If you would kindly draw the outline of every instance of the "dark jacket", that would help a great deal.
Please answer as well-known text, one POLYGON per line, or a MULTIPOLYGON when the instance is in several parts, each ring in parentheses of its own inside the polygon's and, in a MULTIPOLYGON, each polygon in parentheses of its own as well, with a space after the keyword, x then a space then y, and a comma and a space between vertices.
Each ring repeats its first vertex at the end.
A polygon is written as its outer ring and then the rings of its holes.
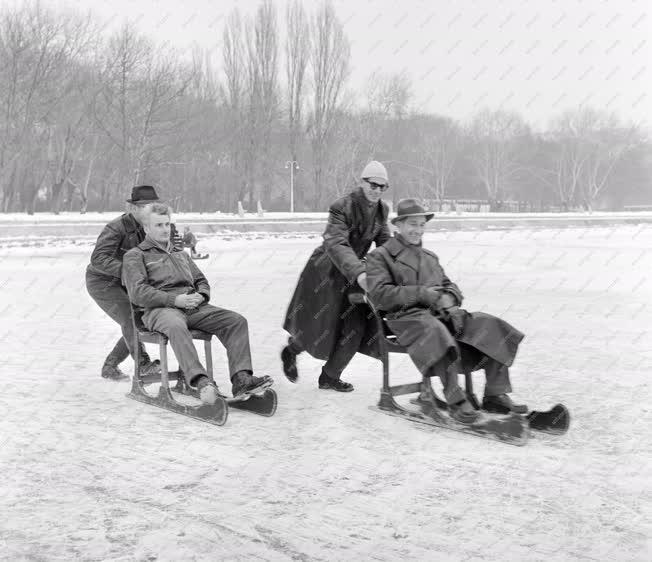
POLYGON ((190 231, 186 232, 188 233, 184 233, 182 240, 183 240, 183 245, 186 247, 192 247, 196 246, 197 242, 197 239, 194 234, 190 231))
MULTIPOLYGON (((323 243, 313 252, 300 276, 296 289, 288 307, 283 327, 315 358, 325 360, 329 357, 337 341, 343 311, 349 308, 348 293, 353 289, 360 290, 356 280, 359 275, 365 272, 365 264, 363 260, 372 244, 381 245, 391 237, 387 223, 388 207, 381 200, 377 205, 373 221, 369 220, 367 210, 369 203, 360 188, 336 201, 330 206, 328 223, 323 236, 323 243)), ((368 326, 374 329, 371 321, 368 326)))
POLYGON ((121 277, 122 263, 125 253, 139 244, 145 239, 145 233, 142 227, 130 213, 126 213, 106 224, 98 238, 86 271, 90 274, 119 281, 121 277))
POLYGON ((126 287, 131 302, 142 308, 148 309, 162 307, 174 307, 175 298, 180 294, 195 292, 202 294, 207 303, 210 297, 210 286, 205 277, 187 253, 172 247, 172 251, 167 251, 147 237, 143 242, 125 254, 122 275, 123 282, 126 287))
POLYGON ((458 350, 462 351, 462 363, 465 370, 479 369, 483 356, 487 356, 507 366, 513 363, 518 347, 524 335, 505 321, 486 313, 461 311, 463 326, 461 332, 453 334, 452 326, 447 322, 435 317, 432 308, 435 304, 433 293, 427 290, 430 286, 453 294, 460 306, 463 298, 461 291, 446 275, 435 253, 420 246, 411 245, 398 235, 367 256, 367 273, 368 295, 372 303, 380 310, 386 312, 387 324, 402 345, 406 347, 410 356, 423 374, 433 365, 443 360, 446 365, 458 359, 458 350))

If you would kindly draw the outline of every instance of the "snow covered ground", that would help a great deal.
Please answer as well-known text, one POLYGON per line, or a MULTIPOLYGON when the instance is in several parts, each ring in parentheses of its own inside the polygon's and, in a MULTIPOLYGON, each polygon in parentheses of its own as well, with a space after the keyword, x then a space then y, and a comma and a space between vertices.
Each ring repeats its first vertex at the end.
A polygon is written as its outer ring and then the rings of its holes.
MULTIPOLYGON (((88 244, 0 249, 2 381, 0 432, 0 560, 413 560, 646 561, 652 559, 652 448, 649 381, 652 370, 652 224, 633 226, 480 232, 441 232, 428 235, 425 244, 438 253, 449 276, 462 287, 468 310, 484 310, 504 317, 527 334, 512 372, 515 395, 533 407, 547 407, 560 400, 573 412, 571 431, 561 438, 537 436, 521 448, 419 425, 371 411, 380 387, 380 362, 357 356, 344 376, 357 387, 346 395, 316 390, 319 361, 300 356, 301 382, 292 386, 281 374, 278 352, 286 337, 279 325, 301 269, 318 238, 236 240, 202 239, 202 249, 212 256, 199 264, 213 284, 213 301, 244 313, 249 319, 255 369, 275 376, 280 408, 273 419, 232 411, 224 428, 211 426, 126 399, 128 384, 100 380, 99 367, 118 336, 118 329, 86 294, 83 277, 90 251, 88 244)), ((406 355, 392 356, 394 382, 408 382, 418 378, 406 355)), ((214 344, 218 383, 228 389, 221 348, 214 344)), ((475 375, 481 391, 482 374, 475 375)))

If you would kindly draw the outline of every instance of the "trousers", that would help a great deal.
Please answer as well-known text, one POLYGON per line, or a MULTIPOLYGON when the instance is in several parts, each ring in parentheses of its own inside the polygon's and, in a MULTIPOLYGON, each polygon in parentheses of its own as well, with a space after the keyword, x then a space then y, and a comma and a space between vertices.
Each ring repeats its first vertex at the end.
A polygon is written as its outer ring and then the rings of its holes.
MULTIPOLYGON (((322 368, 322 372, 331 379, 340 379, 343 372, 358 351, 362 342, 364 336, 366 323, 366 317, 369 312, 368 307, 361 305, 355 305, 348 308, 343 315, 338 337, 336 344, 334 348, 322 368)), ((291 352, 297 355, 305 350, 300 342, 291 336, 288 339, 288 346, 291 352)))
MULTIPOLYGON (((125 360, 129 355, 134 356, 134 330, 131 317, 131 308, 126 290, 117 279, 113 280, 87 272, 85 280, 88 293, 103 311, 120 326, 122 335, 106 358, 105 363, 116 366, 125 360)), ((149 357, 142 345, 140 351, 141 364, 149 362, 149 357)))
MULTIPOLYGON (((484 393, 485 396, 493 396, 512 392, 508 367, 486 356, 481 365, 485 372, 486 381, 484 393)), ((465 400, 466 396, 458 382, 458 375, 460 371, 459 361, 455 361, 446 368, 436 365, 430 368, 428 376, 439 376, 443 386, 443 392, 447 403, 453 405, 465 400)))
POLYGON ((143 316, 143 324, 150 330, 161 332, 167 336, 188 384, 194 387, 198 375, 206 375, 206 370, 199 360, 190 330, 197 329, 215 335, 226 349, 230 377, 243 370, 253 372, 252 367, 247 319, 234 311, 205 304, 197 308, 187 311, 176 308, 158 308, 148 309, 143 316))

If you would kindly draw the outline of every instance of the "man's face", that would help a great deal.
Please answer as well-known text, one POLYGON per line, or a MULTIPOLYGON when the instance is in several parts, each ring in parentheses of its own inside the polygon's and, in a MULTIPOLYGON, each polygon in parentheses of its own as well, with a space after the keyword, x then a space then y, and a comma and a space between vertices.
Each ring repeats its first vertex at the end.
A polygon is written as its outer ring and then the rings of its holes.
POLYGON ((362 180, 362 189, 367 200, 371 202, 378 202, 381 198, 382 191, 386 190, 387 188, 386 184, 380 179, 372 179, 368 180, 362 180))
POLYGON ((153 213, 149 215, 149 220, 144 225, 146 234, 153 240, 162 245, 166 245, 170 238, 170 222, 171 224, 170 216, 153 213))
POLYGON ((144 210, 146 206, 146 204, 134 204, 131 210, 131 212, 139 223, 143 224, 144 214, 144 210))
POLYGON ((409 217, 397 223, 397 227, 400 234, 411 244, 417 245, 421 242, 425 229, 427 220, 423 217, 409 217))

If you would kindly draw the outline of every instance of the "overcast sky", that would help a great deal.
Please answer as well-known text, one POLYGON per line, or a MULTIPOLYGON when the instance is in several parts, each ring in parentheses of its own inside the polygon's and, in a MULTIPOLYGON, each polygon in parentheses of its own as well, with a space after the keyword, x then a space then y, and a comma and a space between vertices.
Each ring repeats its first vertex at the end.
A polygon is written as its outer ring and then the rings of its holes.
MULTIPOLYGON (((448 0, 335 0, 334 4, 351 42, 351 88, 361 93, 370 74, 376 69, 392 72, 406 71, 413 81, 413 107, 464 119, 483 106, 517 110, 535 126, 545 126, 551 116, 565 109, 583 104, 613 110, 626 120, 650 126, 652 111, 651 73, 652 49, 652 0, 448 0)), ((42 0, 42 4, 92 10, 112 30, 127 18, 137 21, 140 29, 157 41, 166 41, 184 50, 195 43, 214 51, 216 64, 220 62, 221 31, 228 13, 237 5, 245 12, 253 12, 259 0, 42 0)), ((279 20, 283 19, 285 0, 278 0, 279 20)), ((303 5, 311 10, 318 2, 306 0, 303 5)))

